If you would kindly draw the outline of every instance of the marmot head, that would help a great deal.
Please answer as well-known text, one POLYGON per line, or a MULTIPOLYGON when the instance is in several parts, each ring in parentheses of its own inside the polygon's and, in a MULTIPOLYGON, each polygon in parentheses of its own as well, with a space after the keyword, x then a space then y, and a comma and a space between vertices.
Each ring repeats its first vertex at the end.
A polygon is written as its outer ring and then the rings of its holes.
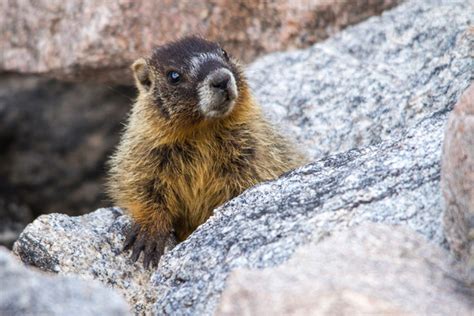
POLYGON ((147 104, 156 107, 164 118, 175 121, 198 122, 205 120, 214 120, 226 117, 231 114, 235 107, 243 86, 243 77, 242 72, 236 61, 230 58, 226 51, 217 44, 196 36, 192 36, 155 48, 151 57, 146 59, 142 58, 136 61, 132 67, 141 98, 145 98, 147 104))

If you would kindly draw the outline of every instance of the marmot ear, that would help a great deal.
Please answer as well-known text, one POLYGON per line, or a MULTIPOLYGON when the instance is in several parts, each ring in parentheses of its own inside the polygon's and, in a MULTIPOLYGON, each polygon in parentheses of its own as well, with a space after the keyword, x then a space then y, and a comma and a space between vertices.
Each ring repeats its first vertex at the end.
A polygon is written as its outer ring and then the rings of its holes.
POLYGON ((144 58, 140 58, 133 63, 132 67, 131 67, 133 72, 136 83, 138 88, 142 88, 147 91, 149 90, 151 86, 151 82, 149 70, 149 67, 146 60, 144 58))

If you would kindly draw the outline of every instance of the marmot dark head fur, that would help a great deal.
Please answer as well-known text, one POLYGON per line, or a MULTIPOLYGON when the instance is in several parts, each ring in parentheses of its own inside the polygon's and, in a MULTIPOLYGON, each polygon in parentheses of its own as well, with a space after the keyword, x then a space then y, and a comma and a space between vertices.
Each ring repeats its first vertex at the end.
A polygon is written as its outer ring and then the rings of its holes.
POLYGON ((273 179, 304 162, 304 158, 262 118, 259 107, 253 99, 240 66, 217 44, 198 37, 188 37, 155 49, 151 57, 138 59, 132 66, 139 94, 130 115, 126 129, 115 154, 111 159, 108 186, 109 192, 116 204, 129 212, 135 223, 128 236, 125 249, 133 248, 132 259, 137 260, 141 252, 145 253, 144 264, 157 263, 163 252, 165 239, 173 230, 179 241, 183 240, 210 216, 215 208, 258 182, 273 179))
POLYGON ((140 93, 144 101, 157 107, 163 117, 168 120, 168 124, 187 124, 189 129, 206 121, 212 121, 225 117, 232 112, 243 89, 246 89, 241 69, 218 44, 196 37, 190 37, 156 48, 150 59, 140 59, 132 66, 140 93))

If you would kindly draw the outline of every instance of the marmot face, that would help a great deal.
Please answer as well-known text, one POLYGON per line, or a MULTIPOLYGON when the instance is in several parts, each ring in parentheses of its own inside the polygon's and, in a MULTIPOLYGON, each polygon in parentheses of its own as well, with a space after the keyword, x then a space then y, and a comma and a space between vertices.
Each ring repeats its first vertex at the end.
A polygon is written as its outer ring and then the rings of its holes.
POLYGON ((242 73, 237 63, 231 59, 223 49, 217 44, 198 37, 193 36, 156 48, 150 59, 138 59, 132 67, 140 93, 140 97, 146 98, 146 103, 159 109, 159 114, 169 121, 183 123, 196 123, 206 120, 215 120, 228 116, 236 106, 241 87, 242 73))

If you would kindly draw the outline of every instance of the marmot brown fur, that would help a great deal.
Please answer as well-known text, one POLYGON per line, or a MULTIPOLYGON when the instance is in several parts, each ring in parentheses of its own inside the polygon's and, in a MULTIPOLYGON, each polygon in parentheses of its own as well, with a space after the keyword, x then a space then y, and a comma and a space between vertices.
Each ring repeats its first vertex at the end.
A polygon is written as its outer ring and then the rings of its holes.
POLYGON ((259 182, 276 178, 285 172, 302 164, 304 159, 283 137, 276 133, 263 117, 257 104, 252 97, 241 67, 217 44, 198 37, 188 37, 178 41, 156 48, 150 58, 137 60, 132 67, 139 94, 128 119, 128 123, 117 150, 111 159, 108 186, 109 194, 117 205, 126 209, 135 223, 128 235, 124 249, 132 248, 132 260, 136 261, 143 250, 145 265, 156 264, 164 251, 164 242, 174 229, 178 241, 183 240, 209 218, 215 208, 259 182))

